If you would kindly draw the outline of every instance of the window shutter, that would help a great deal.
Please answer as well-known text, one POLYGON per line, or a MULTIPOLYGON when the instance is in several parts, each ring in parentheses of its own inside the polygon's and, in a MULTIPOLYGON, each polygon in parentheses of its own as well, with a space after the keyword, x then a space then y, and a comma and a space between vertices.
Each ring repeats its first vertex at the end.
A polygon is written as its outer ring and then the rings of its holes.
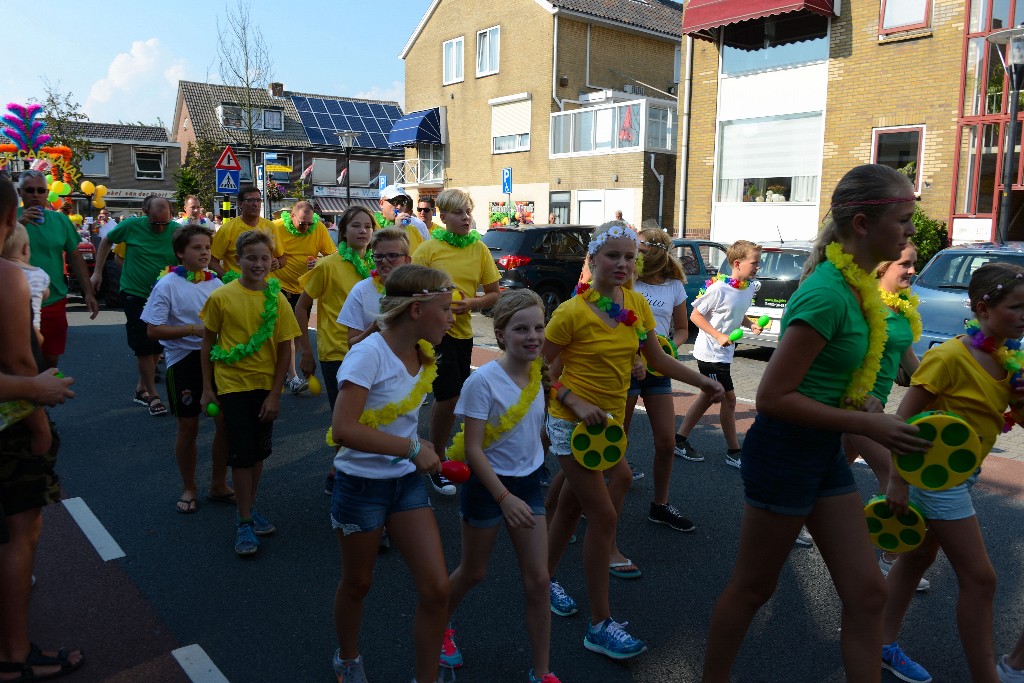
POLYGON ((531 121, 531 100, 526 100, 492 106, 492 138, 513 135, 530 133, 531 121))

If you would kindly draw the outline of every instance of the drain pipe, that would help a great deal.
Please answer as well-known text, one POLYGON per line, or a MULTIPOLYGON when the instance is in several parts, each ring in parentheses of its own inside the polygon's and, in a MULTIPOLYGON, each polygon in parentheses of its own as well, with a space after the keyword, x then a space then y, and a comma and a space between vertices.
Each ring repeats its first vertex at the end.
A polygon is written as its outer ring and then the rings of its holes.
POLYGON ((686 36, 686 59, 684 82, 684 91, 682 101, 682 131, 680 147, 678 151, 678 157, 680 161, 679 185, 680 189, 679 208, 680 213, 679 228, 679 237, 686 237, 687 177, 691 108, 691 92, 693 61, 693 37, 686 36))
POLYGON ((558 106, 560 111, 564 111, 564 102, 557 97, 558 67, 558 47, 559 25, 559 17, 556 13, 554 17, 554 31, 552 69, 552 98, 558 106))
POLYGON ((658 173, 655 168, 655 153, 650 153, 650 167, 660 185, 659 191, 658 210, 658 218, 657 218, 659 227, 663 227, 662 223, 663 217, 664 178, 664 176, 659 174, 658 173))

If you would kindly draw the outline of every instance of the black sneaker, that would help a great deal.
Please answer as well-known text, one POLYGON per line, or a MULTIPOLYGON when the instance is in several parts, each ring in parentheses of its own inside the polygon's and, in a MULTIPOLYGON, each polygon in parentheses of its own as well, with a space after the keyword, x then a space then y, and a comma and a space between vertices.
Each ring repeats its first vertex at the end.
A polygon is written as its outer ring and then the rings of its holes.
POLYGON ((656 523, 665 524, 676 530, 684 532, 691 532, 697 529, 695 524, 681 515, 679 511, 671 504, 661 505, 652 502, 650 506, 649 520, 656 523))
POLYGON ((674 451, 675 456, 691 461, 698 462, 704 461, 704 456, 697 451, 688 441, 686 437, 678 438, 677 439, 674 451))
POLYGON ((435 491, 446 496, 454 496, 456 493, 456 488, 453 483, 441 474, 432 474, 428 477, 435 491))

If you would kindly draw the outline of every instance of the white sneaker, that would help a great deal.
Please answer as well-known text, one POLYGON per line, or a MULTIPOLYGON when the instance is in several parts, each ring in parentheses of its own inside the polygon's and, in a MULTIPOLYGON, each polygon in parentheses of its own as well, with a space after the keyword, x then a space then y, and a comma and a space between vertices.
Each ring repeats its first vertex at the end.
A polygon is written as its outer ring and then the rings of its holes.
POLYGON ((813 547, 814 543, 813 539, 806 527, 802 527, 795 542, 796 545, 802 547, 813 547))
POLYGON ((1015 669, 1009 666, 1007 662, 1008 655, 1003 655, 997 664, 997 672, 1001 683, 1024 683, 1024 671, 1015 669))
POLYGON ((741 468, 741 454, 737 452, 734 456, 727 453, 725 457, 725 464, 730 466, 739 469, 741 468))
MULTIPOLYGON (((885 577, 887 577, 893 565, 893 562, 887 561, 884 555, 879 560, 879 567, 885 577)), ((916 589, 917 592, 925 592, 929 590, 930 586, 930 582, 922 577, 916 589)), ((1024 675, 1022 675, 1021 681, 1024 683, 1024 675)))
POLYGON ((292 393, 296 395, 308 389, 308 381, 297 375, 291 379, 286 381, 285 385, 292 393))

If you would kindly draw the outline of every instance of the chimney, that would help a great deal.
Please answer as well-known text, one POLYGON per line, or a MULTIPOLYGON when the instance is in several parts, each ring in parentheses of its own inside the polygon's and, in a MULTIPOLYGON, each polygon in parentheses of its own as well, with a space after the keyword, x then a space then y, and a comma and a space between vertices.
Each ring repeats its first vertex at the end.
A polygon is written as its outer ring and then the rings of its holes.
POLYGON ((269 92, 271 96, 276 97, 283 97, 283 91, 284 87, 283 83, 277 82, 270 82, 268 88, 269 92))

